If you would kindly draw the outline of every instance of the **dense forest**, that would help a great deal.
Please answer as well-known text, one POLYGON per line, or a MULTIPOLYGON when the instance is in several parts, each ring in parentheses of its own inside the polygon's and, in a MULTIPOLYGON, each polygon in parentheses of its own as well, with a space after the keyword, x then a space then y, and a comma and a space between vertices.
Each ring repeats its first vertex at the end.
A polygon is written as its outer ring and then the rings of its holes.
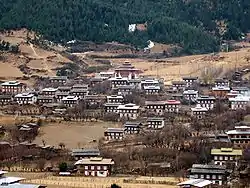
POLYGON ((37 1, 33 0, 1 0, 0 13, 0 30, 26 27, 41 34, 46 38, 58 42, 64 42, 75 39, 99 42, 112 41, 116 41, 141 47, 146 46, 148 40, 164 43, 172 43, 182 47, 185 53, 201 53, 217 51, 221 40, 226 40, 237 39, 249 30, 250 26, 250 22, 247 21, 250 16, 250 0, 147 0, 70 0, 41 0, 37 1), (134 23, 147 23, 147 31, 142 31, 128 32, 128 25, 134 23))

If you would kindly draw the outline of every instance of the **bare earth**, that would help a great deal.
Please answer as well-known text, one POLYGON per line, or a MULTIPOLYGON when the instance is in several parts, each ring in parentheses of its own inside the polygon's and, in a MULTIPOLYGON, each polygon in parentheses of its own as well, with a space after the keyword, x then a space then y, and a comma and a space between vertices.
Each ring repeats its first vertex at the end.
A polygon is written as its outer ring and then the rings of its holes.
POLYGON ((41 127, 39 136, 38 136, 34 142, 35 143, 41 145, 43 140, 47 143, 46 144, 58 147, 59 143, 64 143, 67 149, 68 148, 80 148, 88 146, 97 146, 97 144, 98 140, 104 136, 104 131, 109 127, 116 127, 120 126, 116 123, 106 122, 64 122, 60 123, 53 123, 41 127), (94 143, 93 140, 97 140, 94 143))

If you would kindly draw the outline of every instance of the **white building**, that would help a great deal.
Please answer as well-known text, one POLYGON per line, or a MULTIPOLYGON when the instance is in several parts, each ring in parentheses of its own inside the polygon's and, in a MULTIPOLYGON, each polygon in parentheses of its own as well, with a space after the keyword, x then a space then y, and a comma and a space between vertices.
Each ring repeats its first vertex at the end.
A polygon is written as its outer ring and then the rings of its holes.
POLYGON ((37 98, 34 94, 28 93, 23 93, 15 95, 15 100, 18 104, 22 105, 23 104, 32 104, 36 103, 37 98))
POLYGON ((196 106, 195 108, 191 108, 192 116, 196 117, 198 119, 202 119, 207 112, 209 110, 205 107, 196 106))
POLYGON ((124 133, 125 129, 123 128, 108 128, 104 133, 105 139, 108 140, 122 140, 124 137, 124 133))
POLYGON ((194 85, 194 84, 198 82, 198 77, 185 77, 181 78, 184 79, 182 80, 186 82, 186 87, 190 87, 194 85))
POLYGON ((166 101, 145 101, 145 108, 147 111, 148 112, 158 115, 163 115, 165 111, 165 107, 166 101))
POLYGON ((141 81, 141 88, 144 88, 144 86, 159 86, 159 84, 160 84, 158 80, 154 79, 145 79, 141 81))
POLYGON ((8 81, 1 84, 1 89, 2 93, 11 94, 17 94, 23 92, 25 89, 25 85, 17 81, 8 81))
POLYGON ((101 78, 108 79, 115 76, 115 72, 111 71, 109 72, 100 72, 99 75, 101 78))
POLYGON ((180 101, 176 100, 169 100, 165 102, 165 111, 168 112, 178 113, 179 112, 180 104, 181 104, 180 101))
POLYGON ((227 132, 225 133, 229 136, 228 137, 232 143, 233 143, 234 147, 241 148, 245 148, 249 145, 250 141, 250 126, 235 126, 235 130, 230 130, 227 132))
POLYGON ((54 97, 58 89, 56 88, 45 88, 41 90, 41 95, 47 96, 54 97))
POLYGON ((155 85, 157 86, 152 85, 146 86, 148 85, 144 85, 144 88, 143 88, 146 94, 149 95, 158 94, 159 93, 161 88, 159 87, 161 86, 155 85))
POLYGON ((209 110, 213 109, 215 105, 215 97, 213 96, 201 96, 197 98, 197 102, 200 107, 204 107, 208 109, 209 110))
POLYGON ((198 97, 198 91, 194 90, 185 90, 183 93, 183 95, 184 99, 185 99, 191 102, 196 102, 196 101, 198 97))
POLYGON ((214 81, 215 85, 214 83, 215 87, 229 87, 230 85, 229 81, 226 79, 215 79, 215 83, 214 81))
POLYGON ((120 104, 122 103, 106 103, 104 104, 105 112, 108 113, 118 113, 118 106, 122 105, 120 104))
POLYGON ((150 117, 152 118, 148 118, 147 121, 147 125, 148 129, 162 129, 165 125, 165 123, 164 118, 156 117, 150 117))
POLYGON ((219 165, 227 165, 225 164, 229 162, 229 163, 233 162, 233 163, 237 164, 237 160, 241 157, 243 153, 241 149, 225 148, 221 148, 219 149, 211 149, 211 154, 213 158, 214 164, 219 165))
POLYGON ((139 116, 139 112, 140 106, 130 103, 129 104, 121 105, 119 105, 117 109, 120 116, 120 118, 135 119, 139 116))
POLYGON ((79 98, 76 96, 66 96, 68 97, 63 97, 62 100, 61 100, 64 105, 68 107, 72 107, 78 104, 79 98))
POLYGON ((245 109, 249 103, 249 100, 250 98, 245 96, 239 95, 238 96, 233 98, 229 98, 230 106, 231 109, 234 110, 241 109, 245 109))
POLYGON ((107 96, 107 103, 123 103, 124 100, 123 96, 115 95, 110 95, 112 96, 107 96))
POLYGON ((111 82, 111 87, 113 88, 117 88, 119 86, 128 85, 128 78, 126 77, 113 77, 108 80, 111 82))

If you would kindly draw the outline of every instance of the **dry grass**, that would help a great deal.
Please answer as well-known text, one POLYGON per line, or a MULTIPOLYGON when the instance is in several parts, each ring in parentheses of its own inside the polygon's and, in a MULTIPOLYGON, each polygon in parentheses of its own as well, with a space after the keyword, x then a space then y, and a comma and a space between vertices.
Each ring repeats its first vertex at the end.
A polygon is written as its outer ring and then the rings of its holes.
MULTIPOLYGON (((56 72, 54 69, 60 67, 67 62, 71 62, 70 60, 62 56, 57 52, 45 50, 36 46, 31 45, 26 43, 27 35, 27 30, 23 29, 18 31, 13 31, 13 33, 9 35, 7 34, 0 34, 0 40, 4 40, 9 42, 13 45, 19 45, 20 53, 16 55, 8 53, 4 53, 4 60, 0 60, 0 73, 1 77, 8 79, 14 79, 17 77, 22 77, 24 74, 19 70, 18 66, 25 64, 30 68, 31 68, 31 72, 29 76, 33 75, 44 76, 55 76, 56 72), (43 70, 43 72, 37 72, 37 70, 43 70)), ((32 39, 34 37, 34 33, 31 32, 29 35, 32 39)))
POLYGON ((38 144, 42 144, 42 140, 44 140, 47 144, 52 145, 56 147, 58 147, 59 143, 64 143, 67 148, 79 148, 88 146, 93 147, 97 146, 97 143, 99 139, 104 136, 104 132, 106 128, 111 127, 116 127, 121 126, 116 123, 104 122, 63 122, 59 123, 50 123, 47 125, 41 127, 39 135, 35 140, 34 142, 38 144), (96 140, 97 142, 93 142, 93 140, 96 140))

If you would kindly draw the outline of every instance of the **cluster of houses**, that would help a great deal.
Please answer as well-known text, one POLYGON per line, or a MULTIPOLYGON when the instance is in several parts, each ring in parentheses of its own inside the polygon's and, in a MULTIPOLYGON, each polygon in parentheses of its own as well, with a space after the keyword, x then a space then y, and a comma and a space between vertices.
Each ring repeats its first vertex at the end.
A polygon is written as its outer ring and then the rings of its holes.
MULTIPOLYGON (((204 118, 208 112, 214 110, 218 101, 228 105, 231 110, 246 109, 250 102, 249 88, 244 86, 236 85, 226 79, 215 79, 213 86, 208 86, 203 91, 198 77, 183 77, 181 81, 173 81, 171 86, 165 88, 162 80, 154 78, 144 77, 140 75, 141 71, 133 66, 130 63, 126 62, 113 71, 107 72, 101 72, 90 78, 88 83, 76 83, 69 85, 67 77, 50 77, 51 87, 43 88, 38 91, 29 90, 25 85, 17 81, 8 81, 1 84, 0 104, 4 105, 16 103, 20 105, 35 104, 42 106, 50 104, 59 104, 65 108, 55 108, 53 112, 61 114, 65 112, 67 108, 76 106, 83 100, 90 105, 97 105, 97 108, 101 108, 105 114, 116 114, 121 119, 126 120, 122 127, 118 128, 109 128, 104 132, 104 136, 107 141, 116 140, 122 140, 125 135, 138 134, 142 131, 156 131, 162 129, 166 126, 165 114, 180 114, 185 111, 190 114, 195 118, 200 119, 204 118), (92 88, 104 82, 107 82, 112 93, 107 93, 100 95, 93 92, 92 88), (129 95, 143 95, 146 100, 141 104, 127 103, 125 99, 129 95), (157 96, 165 96, 165 98, 160 100, 157 96), (52 87, 56 83, 59 87, 52 87), (143 113, 145 118, 141 118, 143 113)), ((212 149, 211 152, 213 159, 213 164, 194 164, 189 171, 189 176, 191 179, 178 185, 183 187, 194 186, 197 184, 208 186, 213 183, 221 185, 225 183, 230 172, 226 167, 229 162, 237 165, 238 160, 242 155, 242 149, 246 148, 250 141, 250 125, 246 124, 238 124, 234 130, 229 130, 220 137, 225 141, 232 143, 233 148, 222 148, 212 149)), ((111 174, 112 166, 115 162, 111 159, 102 158, 99 151, 93 150, 86 151, 80 149, 72 151, 72 155, 77 161, 75 164, 79 172, 87 176, 96 176, 105 177, 111 174)), ((28 130, 32 128, 32 125, 22 125, 19 130, 28 130)))

